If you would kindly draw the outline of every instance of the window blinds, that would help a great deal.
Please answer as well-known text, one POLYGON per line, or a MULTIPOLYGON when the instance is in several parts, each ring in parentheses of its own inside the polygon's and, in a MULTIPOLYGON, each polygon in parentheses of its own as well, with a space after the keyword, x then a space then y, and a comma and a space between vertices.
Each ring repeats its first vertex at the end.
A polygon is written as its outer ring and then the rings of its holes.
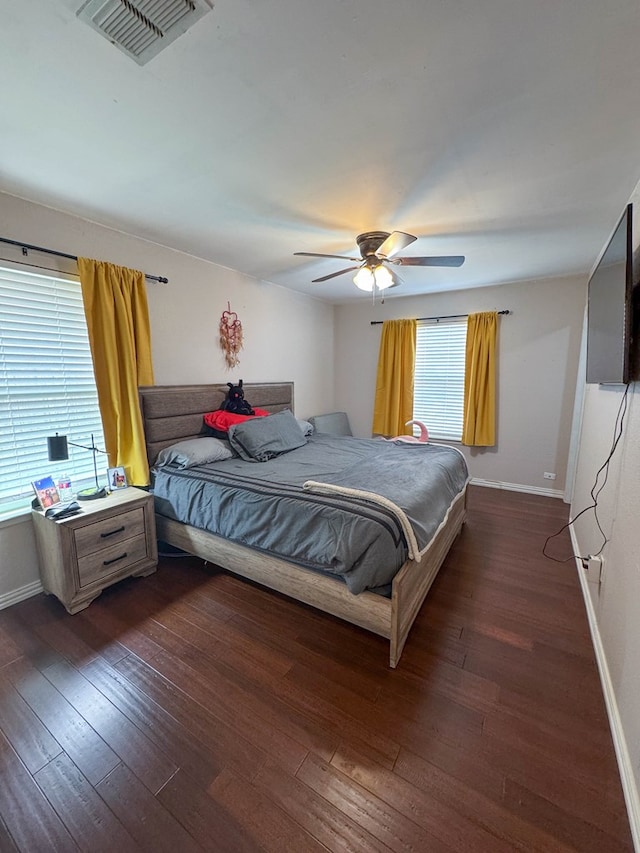
POLYGON ((422 421, 427 427, 430 438, 438 439, 461 440, 463 423, 464 378, 467 321, 464 319, 431 323, 418 323, 417 328, 413 419, 422 421))
POLYGON ((54 463, 48 461, 46 437, 57 432, 68 436, 69 441, 90 445, 92 432, 98 447, 104 447, 103 437, 80 285, 77 281, 0 268, 0 512, 24 506, 26 497, 33 497, 30 481, 51 474, 55 477, 64 470, 72 475, 74 491, 86 476, 93 482, 93 456, 89 451, 69 446, 70 461, 54 463))

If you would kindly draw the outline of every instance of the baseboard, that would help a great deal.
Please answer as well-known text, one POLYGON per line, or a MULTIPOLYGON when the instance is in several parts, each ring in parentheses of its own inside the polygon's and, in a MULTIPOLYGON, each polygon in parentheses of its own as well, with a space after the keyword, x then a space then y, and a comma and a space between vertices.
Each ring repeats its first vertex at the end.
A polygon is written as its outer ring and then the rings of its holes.
POLYGON ((43 588, 40 581, 35 581, 31 583, 7 593, 0 595, 0 610, 8 607, 42 592, 43 588))
POLYGON ((470 482, 473 485, 519 492, 544 496, 563 499, 564 497, 564 492, 559 490, 525 485, 485 480, 484 479, 472 478, 470 482))
POLYGON ((613 741, 635 850, 640 852, 640 800, 632 764, 628 751, 623 727, 603 645, 585 571, 577 555, 580 554, 573 526, 569 526, 572 546, 588 619, 595 654, 600 676, 613 741))

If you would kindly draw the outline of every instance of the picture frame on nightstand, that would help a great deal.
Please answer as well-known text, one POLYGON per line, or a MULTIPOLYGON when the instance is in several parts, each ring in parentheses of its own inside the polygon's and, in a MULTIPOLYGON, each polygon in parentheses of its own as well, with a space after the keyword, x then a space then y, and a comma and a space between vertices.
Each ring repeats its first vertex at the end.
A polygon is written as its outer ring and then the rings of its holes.
POLYGON ((47 476, 31 482, 40 507, 44 510, 61 503, 61 498, 55 483, 51 476, 47 476))
POLYGON ((117 467, 107 469, 107 481, 109 490, 113 491, 126 488, 128 486, 125 469, 122 465, 117 467))

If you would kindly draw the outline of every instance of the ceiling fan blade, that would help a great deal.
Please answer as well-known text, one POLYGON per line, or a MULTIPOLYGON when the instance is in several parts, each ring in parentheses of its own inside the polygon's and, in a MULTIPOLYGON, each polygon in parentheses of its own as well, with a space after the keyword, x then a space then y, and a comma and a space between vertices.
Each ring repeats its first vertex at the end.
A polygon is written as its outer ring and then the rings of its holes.
POLYGON ((430 266, 453 267, 459 267, 465 262, 465 256, 430 256, 426 257, 403 257, 392 259, 392 263, 405 266, 430 266))
POLYGON ((316 283, 323 282, 340 275, 344 274, 353 270, 359 269, 359 266, 352 266, 319 278, 312 280, 312 283, 316 283))
POLYGON ((344 259, 359 262, 357 261, 361 261, 361 258, 357 258, 346 256, 331 254, 327 254, 304 252, 294 252, 293 254, 297 256, 317 257, 324 258, 333 258, 344 259))
POLYGON ((391 258, 409 245, 417 239, 417 237, 400 231, 394 231, 385 239, 376 252, 376 256, 384 258, 391 258))

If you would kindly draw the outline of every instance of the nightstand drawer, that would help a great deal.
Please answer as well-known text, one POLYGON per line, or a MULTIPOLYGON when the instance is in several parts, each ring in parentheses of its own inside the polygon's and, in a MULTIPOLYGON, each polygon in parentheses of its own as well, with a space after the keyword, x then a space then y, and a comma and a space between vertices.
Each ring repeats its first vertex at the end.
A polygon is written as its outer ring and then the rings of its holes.
POLYGON ((147 557, 147 541, 144 533, 129 539, 112 544, 98 551, 78 559, 78 565, 79 585, 83 587, 105 578, 114 573, 127 573, 128 568, 147 557))
POLYGON ((110 518, 99 520, 91 524, 75 529, 74 536, 77 556, 80 563, 82 558, 129 539, 144 533, 145 529, 144 512, 142 508, 136 508, 119 514, 110 518))

